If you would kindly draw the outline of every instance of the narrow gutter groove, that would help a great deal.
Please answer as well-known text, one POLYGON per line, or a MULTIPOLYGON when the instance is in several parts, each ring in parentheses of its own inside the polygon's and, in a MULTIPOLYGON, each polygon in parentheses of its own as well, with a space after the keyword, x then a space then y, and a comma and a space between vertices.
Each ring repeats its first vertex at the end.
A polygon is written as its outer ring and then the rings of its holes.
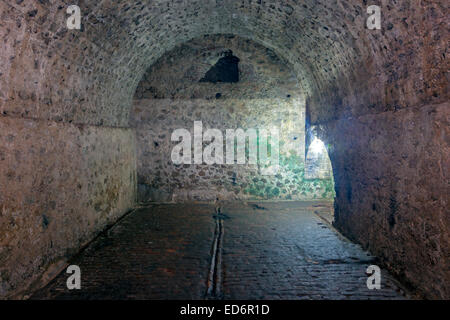
POLYGON ((207 289, 205 299, 219 299, 221 296, 221 287, 222 277, 221 273, 222 255, 223 228, 223 222, 220 217, 216 217, 216 225, 215 229, 210 268, 208 275, 207 285, 207 289))
POLYGON ((216 262, 215 283, 215 297, 219 300, 222 296, 221 288, 222 282, 222 258, 223 238, 224 232, 223 221, 222 219, 218 219, 219 223, 219 229, 218 246, 218 250, 216 258, 216 262))

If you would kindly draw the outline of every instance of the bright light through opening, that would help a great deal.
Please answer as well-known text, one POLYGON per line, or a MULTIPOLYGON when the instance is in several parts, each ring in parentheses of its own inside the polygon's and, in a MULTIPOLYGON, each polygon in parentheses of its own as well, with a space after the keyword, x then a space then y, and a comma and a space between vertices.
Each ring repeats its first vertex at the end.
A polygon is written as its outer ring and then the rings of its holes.
POLYGON ((322 153, 326 150, 325 147, 324 143, 319 139, 315 137, 309 148, 311 153, 318 154, 322 153))

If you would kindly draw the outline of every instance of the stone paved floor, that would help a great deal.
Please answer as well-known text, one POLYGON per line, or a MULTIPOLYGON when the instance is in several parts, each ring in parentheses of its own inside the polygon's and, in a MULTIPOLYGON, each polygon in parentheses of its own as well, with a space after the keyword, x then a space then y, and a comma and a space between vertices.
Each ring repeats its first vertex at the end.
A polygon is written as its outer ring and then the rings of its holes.
POLYGON ((203 204, 177 205, 154 205, 135 211, 97 239, 70 262, 81 267, 82 289, 69 291, 66 287, 67 274, 63 272, 47 286, 34 294, 31 299, 247 299, 402 299, 403 295, 393 279, 385 272, 382 277, 382 289, 378 291, 367 290, 367 266, 374 263, 373 258, 330 228, 316 213, 323 216, 329 209, 319 203, 303 202, 289 202, 277 203, 263 202, 259 203, 230 203, 223 206, 219 218, 215 214, 214 206, 203 204), (209 284, 214 286, 213 294, 206 296, 209 284))

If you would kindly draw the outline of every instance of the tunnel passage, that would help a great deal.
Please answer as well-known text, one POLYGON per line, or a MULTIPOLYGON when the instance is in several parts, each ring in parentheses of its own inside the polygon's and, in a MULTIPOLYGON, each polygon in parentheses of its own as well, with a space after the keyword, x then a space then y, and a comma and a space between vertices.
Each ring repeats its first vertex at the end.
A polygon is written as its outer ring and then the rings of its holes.
MULTIPOLYGON (((165 55, 146 72, 136 91, 130 123, 136 129, 137 147, 138 199, 143 202, 154 201, 158 202, 197 200, 242 200, 246 199, 289 200, 334 199, 334 189, 330 167, 313 160, 316 166, 323 169, 324 175, 305 177, 305 100, 297 79, 290 65, 281 59, 272 51, 250 40, 230 35, 217 36, 206 36, 181 45, 165 55), (173 163, 172 154, 178 142, 171 140, 173 132, 183 127, 194 137, 194 121, 202 121, 204 136, 208 128, 220 130, 223 138, 221 163, 211 165, 194 163, 194 159, 181 164, 173 163), (279 144, 279 171, 266 175, 261 163, 252 164, 249 158, 252 146, 247 134, 245 145, 237 146, 237 137, 230 148, 227 142, 227 132, 241 129, 246 133, 253 129, 271 130, 273 128, 279 129, 279 140, 273 144, 279 144), (228 77, 228 71, 224 65, 214 70, 225 57, 239 62, 238 69, 240 81, 236 82, 201 81, 206 77, 211 77, 210 70, 225 72, 225 76, 216 73, 215 77, 228 77), (242 151, 245 157, 245 164, 236 163, 242 151), (232 163, 226 160, 233 157, 232 163)), ((203 141, 205 151, 208 143, 203 141)))
POLYGON ((0 244, 0 297, 8 297, 26 294, 35 284, 44 283, 62 267, 67 259, 101 230, 135 206, 137 191, 135 135, 128 122, 134 93, 147 68, 166 52, 187 41, 208 34, 233 34, 251 39, 271 49, 291 64, 302 88, 311 121, 328 149, 333 168, 336 193, 336 225, 343 233, 381 258, 385 266, 429 297, 449 298, 449 268, 448 161, 448 58, 446 19, 446 1, 395 0, 372 1, 383 9, 382 30, 366 29, 366 3, 352 0, 246 1, 230 0, 83 2, 78 2, 82 13, 82 30, 67 30, 66 2, 60 0, 15 2, 0 0, 0 114, 0 244))
POLYGON ((227 83, 234 83, 239 82, 239 64, 240 60, 238 57, 234 56, 232 50, 227 50, 222 53, 223 57, 219 58, 216 64, 209 69, 206 73, 204 77, 199 80, 201 82, 207 82, 216 83, 220 82, 227 83))

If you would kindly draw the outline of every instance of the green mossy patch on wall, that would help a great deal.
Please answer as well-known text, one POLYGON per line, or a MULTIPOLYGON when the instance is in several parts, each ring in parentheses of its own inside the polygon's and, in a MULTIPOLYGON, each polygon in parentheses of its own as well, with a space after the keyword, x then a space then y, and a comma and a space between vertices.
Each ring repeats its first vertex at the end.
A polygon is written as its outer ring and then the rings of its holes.
POLYGON ((281 153, 280 158, 280 172, 273 176, 268 176, 264 179, 255 178, 249 181, 244 191, 245 194, 259 198, 266 199, 272 199, 289 200, 294 198, 309 199, 333 199, 335 195, 333 179, 306 179, 304 164, 298 156, 292 154, 287 157, 281 153))

